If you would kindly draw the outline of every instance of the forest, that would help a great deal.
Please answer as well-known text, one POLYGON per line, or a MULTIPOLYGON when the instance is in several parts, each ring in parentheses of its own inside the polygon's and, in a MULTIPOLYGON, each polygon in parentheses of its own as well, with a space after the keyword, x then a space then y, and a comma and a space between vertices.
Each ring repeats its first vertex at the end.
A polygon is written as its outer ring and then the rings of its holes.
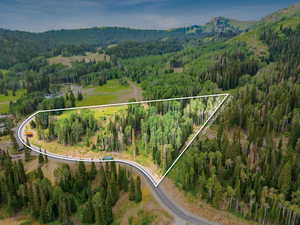
POLYGON ((163 172, 167 170, 181 152, 187 141, 204 123, 209 117, 224 97, 225 96, 215 97, 189 99, 185 99, 177 101, 156 102, 147 104, 137 104, 129 105, 125 108, 112 115, 106 116, 100 116, 94 111, 85 109, 62 113, 58 112, 40 112, 31 123, 31 129, 36 130, 39 139, 47 142, 52 141, 57 141, 62 149, 65 145, 69 145, 73 146, 80 143, 90 147, 90 151, 97 152, 105 151, 108 152, 130 152, 134 158, 139 155, 143 155, 150 159, 161 168, 163 172))
MULTIPOLYGON (((263 29, 261 38, 272 50, 270 54, 270 64, 253 78, 249 77, 249 82, 241 87, 236 89, 232 92, 235 99, 223 114, 218 122, 218 133, 213 140, 205 139, 199 140, 192 148, 173 171, 171 175, 177 184, 186 191, 196 194, 200 194, 202 198, 216 207, 239 213, 243 217, 256 220, 263 224, 298 224, 300 211, 299 196, 299 167, 298 163, 300 146, 299 142, 300 134, 300 107, 299 62, 299 52, 292 49, 299 48, 299 26, 296 30, 282 29, 278 32, 271 31, 267 28, 263 29), (282 39, 283 34, 286 38, 282 39)), ((217 76, 222 73, 216 71, 210 75, 217 76)), ((232 80, 228 84, 233 85, 236 83, 232 80)))
POLYGON ((1 170, 0 177, 0 203, 5 209, 8 214, 12 215, 16 212, 25 209, 34 218, 42 224, 58 221, 59 224, 70 225, 74 224, 71 219, 75 214, 82 224, 108 225, 113 223, 114 219, 112 208, 116 203, 123 192, 129 192, 128 197, 130 201, 139 202, 142 200, 141 181, 139 177, 134 175, 131 171, 124 168, 113 163, 102 165, 98 169, 93 163, 88 171, 84 163, 79 162, 75 170, 71 169, 69 165, 65 164, 54 171, 54 173, 57 185, 54 186, 44 175, 41 166, 48 163, 47 157, 39 155, 39 168, 29 173, 25 172, 23 161, 13 161, 7 153, 1 150, 0 159, 0 166, 1 170))
MULTIPOLYGON (((152 33, 145 42, 140 41, 147 35, 141 32, 133 38, 125 34, 118 40, 108 37, 103 49, 113 56, 111 62, 75 62, 69 67, 61 65, 50 65, 47 60, 49 56, 81 54, 86 51, 96 51, 94 37, 84 42, 84 34, 80 35, 79 44, 71 39, 69 47, 66 42, 76 31, 51 31, 43 36, 62 36, 62 46, 53 46, 36 35, 25 33, 16 34, 5 31, 0 32, 0 43, 6 43, 5 48, 1 48, 0 67, 6 71, 0 73, 0 94, 6 95, 11 91, 14 95, 19 90, 26 90, 25 94, 18 99, 10 103, 10 113, 19 121, 37 110, 70 107, 74 106, 80 97, 71 92, 47 100, 44 96, 55 91, 57 84, 67 82, 83 85, 101 86, 111 79, 129 79, 141 85, 144 99, 153 99, 200 95, 214 93, 230 93, 233 99, 208 131, 209 135, 201 137, 193 144, 170 173, 168 177, 183 193, 191 195, 197 201, 207 203, 218 209, 227 211, 239 217, 265 224, 280 225, 296 225, 300 223, 300 168, 299 164, 300 142, 300 40, 299 7, 291 7, 263 19, 247 32, 231 33, 220 38, 214 36, 210 38, 195 35, 191 38, 178 38, 179 43, 168 42, 168 46, 161 46, 148 52, 147 48, 165 36, 160 31, 152 33), (112 49, 108 44, 117 44, 112 49), (8 55, 7 49, 12 49, 8 55)), ((175 150, 187 140, 198 117, 196 111, 186 109, 184 104, 174 105, 166 111, 163 105, 151 106, 147 108, 135 106, 106 120, 102 120, 92 113, 72 114, 65 118, 58 114, 46 114, 39 116, 31 126, 39 130, 39 137, 45 141, 56 140, 63 145, 75 145, 82 143, 89 145, 92 151, 119 150, 131 149, 134 154, 149 154, 154 163, 164 170, 178 154, 175 150), (95 137, 93 143, 84 143, 90 135, 95 137), (74 128, 81 131, 74 133, 74 128)), ((69 223, 70 216, 80 212, 82 221, 88 221, 98 224, 111 224, 105 215, 111 215, 111 208, 122 192, 131 191, 131 200, 138 201, 139 179, 121 167, 110 165, 97 169, 96 176, 102 176, 109 171, 115 171, 113 176, 103 177, 105 189, 96 188, 91 184, 96 180, 81 163, 75 172, 66 166, 57 171, 58 185, 50 184, 39 170, 27 174, 21 162, 12 161, 6 152, 1 152, 0 189, 0 204, 5 207, 12 213, 28 207, 32 216, 44 223, 57 220, 69 223), (106 206, 105 212, 98 207, 100 203, 106 206), (118 184, 118 190, 112 189, 114 183, 118 184), (89 184, 82 187, 81 181, 89 184), (110 196, 113 191, 119 194, 110 196)), ((173 32, 185 33, 183 28, 173 32)), ((191 109, 199 110, 196 103, 191 109)), ((95 32, 86 29, 84 33, 95 32)), ((193 26, 190 30, 201 29, 193 26)))

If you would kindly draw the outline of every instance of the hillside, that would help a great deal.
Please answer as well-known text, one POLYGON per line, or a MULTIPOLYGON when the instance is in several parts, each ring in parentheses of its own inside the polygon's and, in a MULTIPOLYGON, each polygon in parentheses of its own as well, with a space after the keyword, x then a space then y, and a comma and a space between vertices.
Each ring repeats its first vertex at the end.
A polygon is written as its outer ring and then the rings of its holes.
POLYGON ((254 21, 241 21, 227 18, 223 17, 215 17, 208 23, 203 26, 203 31, 206 32, 211 32, 224 33, 228 32, 239 33, 250 29, 257 23, 254 21))
MULTIPOLYGON (((179 189, 197 203, 192 206, 201 205, 201 201, 207 202, 217 208, 233 212, 244 218, 257 221, 261 224, 274 224, 278 225, 299 224, 300 212, 300 181, 298 160, 300 159, 300 106, 299 53, 300 34, 299 3, 286 9, 281 10, 263 19, 251 30, 238 35, 227 41, 217 42, 184 50, 173 55, 176 60, 183 63, 184 73, 161 72, 160 76, 151 76, 145 79, 142 83, 147 98, 194 95, 205 93, 215 93, 222 92, 231 93, 233 97, 230 106, 224 111, 215 125, 208 132, 208 138, 199 139, 180 160, 169 176, 179 189)), ((224 222, 215 215, 216 222, 224 222)), ((205 215, 199 211, 199 215, 205 215)))
POLYGON ((47 54, 53 57, 66 52, 68 56, 79 53, 81 54, 93 47, 107 46, 112 44, 116 44, 128 41, 142 42, 174 39, 184 41, 191 39, 199 39, 209 37, 217 38, 222 37, 232 37, 252 27, 255 22, 243 22, 222 17, 216 17, 208 23, 204 25, 198 25, 182 28, 166 30, 147 30, 116 27, 98 27, 81 29, 65 30, 54 30, 41 33, 34 33, 19 31, 15 31, 0 29, 0 68, 6 69, 17 63, 29 62, 34 57, 47 54))
MULTIPOLYGON (((108 103, 118 98, 110 94, 126 95, 121 91, 129 89, 128 82, 136 82, 143 90, 143 99, 155 99, 221 93, 230 93, 233 99, 208 130, 206 136, 195 141, 166 177, 167 183, 163 183, 171 193, 176 185, 176 191, 181 193, 187 205, 197 209, 191 212, 220 224, 228 225, 253 224, 292 225, 300 225, 300 111, 300 18, 300 3, 280 10, 256 22, 242 22, 221 17, 214 18, 207 24, 169 30, 151 31, 122 28, 99 28, 53 31, 35 34, 15 31, 2 31, 3 43, 11 43, 0 50, 0 56, 5 59, 9 56, 9 68, 0 73, 0 91, 10 111, 19 121, 38 110, 108 103), (111 61, 87 63, 83 61, 70 63, 68 67, 61 64, 48 64, 47 58, 50 54, 73 55, 90 47, 78 43, 96 43, 98 48, 100 44, 117 43, 100 49, 112 55, 111 61), (30 49, 26 63, 16 64, 18 52, 26 53, 26 48, 30 49), (210 211, 210 206, 231 215, 230 221, 221 214, 210 211), (64 94, 55 95, 45 98, 51 91, 64 94), (78 93, 73 92, 68 86, 79 89, 78 93), (58 84, 64 86, 65 90, 59 90, 58 84), (64 46, 68 41, 75 46, 64 46), (8 106, 8 97, 13 100, 8 106), (250 222, 239 222, 241 218, 250 222), (12 45, 17 50, 10 51, 12 45), (71 36, 77 34, 78 40, 71 36), (147 39, 141 38, 148 33, 147 39)), ((180 144, 181 136, 173 135, 174 139, 163 133, 164 129, 159 130, 157 138, 150 138, 151 129, 143 124, 144 131, 132 132, 132 125, 128 127, 127 121, 134 123, 136 128, 140 125, 135 120, 124 119, 118 116, 118 128, 127 127, 126 135, 138 142, 141 134, 153 149, 151 157, 161 163, 176 153, 166 145, 163 149, 163 155, 155 154, 160 150, 154 145, 165 138, 180 144)), ((47 116, 40 118, 38 129, 49 127, 40 133, 43 138, 54 137, 60 134, 62 138, 76 137, 72 124, 65 120, 65 127, 55 127, 52 120, 47 116), (62 131, 66 131, 73 135, 65 135, 62 131)), ((112 131, 101 133, 101 138, 108 134, 106 139, 99 139, 99 146, 108 143, 119 149, 117 143, 126 136, 111 122, 112 131)), ((15 210, 20 210, 5 198, 0 199, 1 207, 9 206, 15 210)), ((93 149, 90 139, 86 137, 78 148, 83 149, 83 145, 93 149)), ((137 115, 147 121, 139 109, 132 113, 123 115, 137 115)), ((0 184, 10 184, 4 176, 0 174, 0 184)), ((82 204, 88 206, 86 200, 92 195, 82 195, 82 204)), ((185 205, 176 194, 172 193, 181 206, 185 205)), ((122 143, 133 142, 128 137, 122 143)), ((89 134, 91 130, 79 129, 89 134)), ((15 191, 12 196, 18 196, 19 192, 15 191)), ((37 218, 40 212, 36 212, 33 217, 37 218)), ((191 109, 199 108, 195 104, 191 109)), ((168 134, 174 134, 174 128, 168 134)))
POLYGON ((260 21, 263 23, 268 23, 277 22, 281 20, 286 20, 291 17, 299 16, 300 14, 300 2, 298 2, 286 8, 282 9, 279 10, 265 17, 260 21))

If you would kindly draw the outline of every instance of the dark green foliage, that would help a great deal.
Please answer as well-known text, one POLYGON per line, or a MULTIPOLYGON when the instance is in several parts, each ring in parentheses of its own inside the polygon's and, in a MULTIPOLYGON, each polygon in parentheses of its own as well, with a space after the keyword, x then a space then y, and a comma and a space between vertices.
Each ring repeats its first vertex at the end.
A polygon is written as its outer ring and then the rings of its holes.
POLYGON ((82 223, 86 223, 108 225, 113 223, 113 215, 112 208, 118 200, 119 194, 113 190, 113 186, 119 188, 119 184, 115 184, 115 180, 119 180, 120 173, 118 171, 122 171, 122 177, 128 179, 128 171, 124 168, 113 165, 109 165, 99 171, 99 177, 107 177, 106 181, 99 186, 92 187, 92 183, 94 182, 97 175, 96 165, 92 166, 90 171, 93 171, 94 176, 88 176, 84 163, 79 163, 78 168, 73 172, 67 164, 56 169, 54 173, 58 185, 54 185, 44 176, 40 166, 36 171, 33 171, 33 175, 26 175, 22 161, 13 162, 6 153, 1 151, 0 158, 0 194, 0 204, 1 208, 5 208, 8 213, 12 214, 26 208, 33 218, 44 224, 58 221, 62 224, 73 224, 72 218, 79 209, 80 211, 80 218, 82 223), (112 175, 114 170, 116 171, 114 175, 112 175))
POLYGON ((179 73, 177 74, 170 73, 172 74, 167 74, 159 76, 152 76, 142 83, 142 86, 145 91, 144 94, 146 98, 151 99, 168 98, 173 97, 194 96, 201 91, 201 86, 194 77, 184 74, 179 73))
POLYGON ((244 75, 251 75, 251 76, 255 75, 259 68, 258 63, 255 59, 246 57, 244 53, 238 51, 234 53, 226 53, 217 57, 216 61, 214 66, 208 69, 208 71, 198 74, 199 81, 203 81, 210 80, 218 84, 218 86, 224 90, 232 89, 238 86, 240 78, 244 75))
POLYGON ((96 121, 93 114, 89 111, 85 111, 85 112, 79 114, 77 113, 72 113, 70 117, 58 120, 59 121, 50 121, 53 123, 54 129, 54 138, 57 137, 59 142, 63 144, 75 144, 79 142, 84 135, 88 135, 88 136, 94 132, 98 129, 96 121))
POLYGON ((42 153, 40 153, 39 156, 38 160, 40 167, 44 162, 44 158, 42 153))
POLYGON ((134 178, 132 177, 130 178, 129 187, 129 200, 131 201, 135 201, 136 191, 136 186, 134 180, 134 178))
POLYGON ((94 180, 97 174, 97 170, 94 162, 92 162, 90 171, 89 172, 89 179, 94 180))
POLYGON ((36 93, 29 94, 24 96, 20 98, 15 102, 11 104, 10 105, 10 112, 14 113, 17 117, 21 117, 25 115, 30 115, 28 114, 32 113, 38 109, 38 104, 43 101, 43 97, 41 93, 35 92, 36 93))
POLYGON ((135 179, 133 176, 131 176, 129 182, 129 196, 128 196, 130 201, 134 201, 134 202, 138 203, 142 201, 142 197, 141 182, 140 178, 138 175, 135 179))
POLYGON ((83 100, 83 96, 81 92, 78 92, 77 97, 77 101, 79 101, 83 100))
POLYGON ((95 222, 95 215, 94 208, 93 204, 91 200, 88 200, 86 204, 83 206, 82 211, 82 217, 81 222, 84 223, 91 223, 91 224, 95 222))
MULTIPOLYGON (((300 99, 299 68, 299 51, 294 50, 298 48, 300 26, 294 30, 281 30, 277 32, 267 29, 261 37, 268 45, 270 49, 270 63, 240 87, 231 92, 234 99, 222 114, 218 124, 219 128, 217 135, 209 140, 196 141, 191 147, 189 151, 178 163, 171 173, 171 177, 180 188, 197 196, 199 195, 214 206, 224 208, 238 213, 244 217, 263 223, 270 223, 278 225, 299 224, 299 169, 298 161, 300 157, 299 152, 299 117, 300 99)), ((228 59, 221 70, 221 66, 214 74, 221 74, 235 67, 230 64, 225 64, 231 60, 228 59)), ((222 79, 218 79, 219 86, 225 89, 235 87, 236 83, 232 86, 224 86, 222 79)))
POLYGON ((177 40, 166 40, 164 41, 157 41, 143 42, 129 41, 118 44, 117 46, 111 47, 104 49, 104 50, 106 54, 116 56, 122 58, 126 58, 137 57, 147 55, 159 55, 164 54, 169 52, 173 52, 181 50, 183 48, 182 43, 177 40))
POLYGON ((136 190, 135 198, 135 202, 140 202, 142 199, 142 195, 141 184, 141 180, 139 176, 137 176, 136 182, 136 186, 135 190, 136 190))

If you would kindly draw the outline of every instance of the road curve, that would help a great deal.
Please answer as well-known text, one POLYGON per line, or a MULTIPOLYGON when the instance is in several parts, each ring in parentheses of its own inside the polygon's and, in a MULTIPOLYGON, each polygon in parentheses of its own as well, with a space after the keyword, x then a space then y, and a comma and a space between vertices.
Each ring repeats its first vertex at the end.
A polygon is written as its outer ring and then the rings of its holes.
POLYGON ((18 137, 22 143, 33 151, 39 154, 40 153, 46 155, 51 158, 58 160, 77 162, 81 161, 86 162, 104 163, 111 162, 116 162, 133 168, 143 177, 146 184, 150 189, 154 196, 157 201, 164 206, 165 209, 175 217, 175 224, 178 225, 192 224, 197 225, 218 225, 218 224, 210 222, 203 218, 197 217, 188 212, 184 209, 176 204, 173 200, 169 198, 163 189, 156 185, 156 181, 153 178, 143 167, 136 163, 131 161, 125 160, 110 160, 90 159, 86 159, 72 158, 47 152, 35 146, 29 146, 24 139, 23 133, 23 129, 38 112, 29 117, 19 126, 18 131, 18 137))
POLYGON ((168 197, 167 193, 161 188, 160 188, 155 180, 147 170, 139 164, 132 161, 126 160, 111 160, 93 159, 89 159, 73 158, 69 157, 48 152, 35 146, 30 146, 26 143, 25 138, 23 134, 23 130, 26 125, 34 118, 34 116, 41 112, 49 111, 48 109, 43 111, 38 111, 30 116, 25 120, 20 125, 17 132, 19 140, 27 147, 36 153, 40 153, 46 155, 51 158, 58 160, 62 160, 66 161, 77 162, 81 161, 86 162, 104 163, 111 162, 115 162, 132 167, 144 178, 145 182, 150 189, 157 201, 170 213, 175 217, 175 224, 178 225, 194 224, 195 225, 219 225, 219 224, 211 222, 203 218, 194 215, 187 211, 176 203, 175 201, 168 197))

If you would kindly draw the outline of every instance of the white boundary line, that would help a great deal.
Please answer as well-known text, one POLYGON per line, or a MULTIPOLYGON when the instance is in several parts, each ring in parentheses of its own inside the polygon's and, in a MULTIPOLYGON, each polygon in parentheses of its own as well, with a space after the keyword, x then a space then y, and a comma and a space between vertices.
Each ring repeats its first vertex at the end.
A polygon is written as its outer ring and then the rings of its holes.
POLYGON ((179 159, 185 152, 190 146, 192 143, 196 138, 204 129, 207 125, 221 108, 224 103, 230 95, 229 94, 224 97, 224 98, 219 104, 217 107, 205 122, 200 128, 194 135, 192 138, 184 148, 181 152, 176 159, 165 173, 159 181, 157 187, 160 184, 165 177, 170 171, 172 169, 179 159))
POLYGON ((230 96, 229 94, 213 94, 211 95, 195 96, 175 98, 162 99, 152 100, 148 100, 132 102, 123 103, 119 103, 100 105, 89 106, 77 107, 65 108, 45 110, 40 110, 31 115, 20 124, 17 135, 20 141, 28 148, 35 152, 43 154, 53 158, 69 161, 98 162, 104 163, 111 162, 116 162, 126 164, 136 168, 140 170, 143 174, 147 176, 152 183, 157 188, 164 178, 170 171, 174 166, 183 154, 189 147, 195 139, 204 129, 212 119, 217 113, 224 103, 230 96), (65 111, 83 109, 103 108, 107 107, 127 105, 148 103, 168 101, 177 100, 181 100, 202 98, 211 97, 218 97, 220 96, 224 96, 224 98, 210 116, 187 144, 169 168, 158 182, 156 182, 152 175, 142 166, 138 163, 126 160, 113 160, 91 159, 87 159, 75 158, 46 152, 45 150, 37 148, 36 146, 31 146, 26 143, 22 136, 22 131, 25 125, 35 116, 39 113, 46 112, 65 111))

